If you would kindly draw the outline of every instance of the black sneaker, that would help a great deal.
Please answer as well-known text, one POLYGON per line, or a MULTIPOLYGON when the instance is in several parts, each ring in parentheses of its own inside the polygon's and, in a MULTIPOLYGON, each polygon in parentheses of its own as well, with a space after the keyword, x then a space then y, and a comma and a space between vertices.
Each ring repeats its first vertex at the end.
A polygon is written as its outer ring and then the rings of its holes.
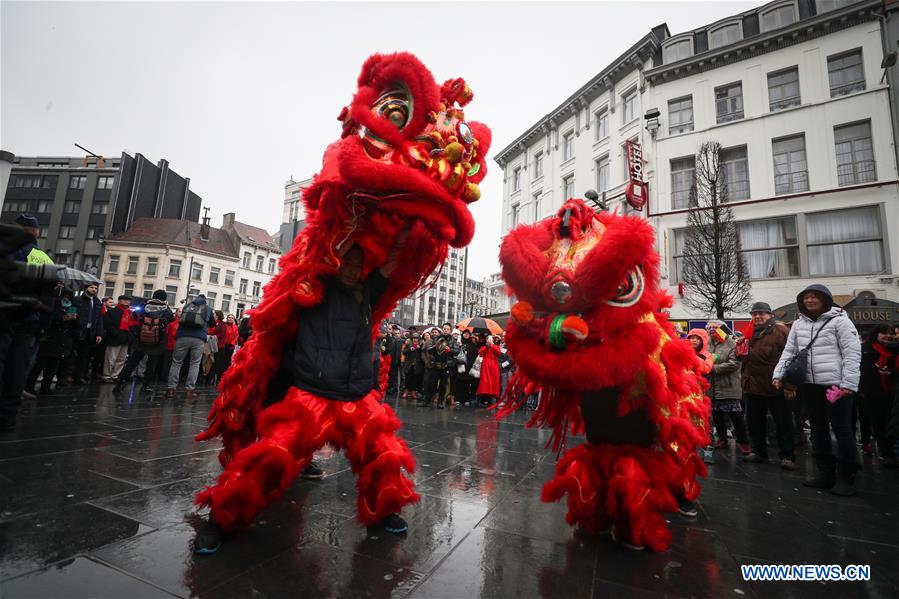
POLYGON ((310 461, 308 465, 301 471, 300 476, 303 478, 315 480, 322 479, 325 473, 314 461, 310 461))
POLYGON ((391 514, 380 521, 379 525, 387 532, 394 534, 402 534, 408 531, 408 526, 405 520, 397 514, 391 514))
POLYGON ((225 538, 225 532, 219 525, 214 522, 211 517, 199 528, 194 541, 194 552, 198 554, 212 554, 217 552, 221 546, 225 538))
POLYGON ((694 503, 694 502, 682 498, 678 498, 678 512, 682 515, 689 518, 693 518, 698 515, 698 511, 694 503))

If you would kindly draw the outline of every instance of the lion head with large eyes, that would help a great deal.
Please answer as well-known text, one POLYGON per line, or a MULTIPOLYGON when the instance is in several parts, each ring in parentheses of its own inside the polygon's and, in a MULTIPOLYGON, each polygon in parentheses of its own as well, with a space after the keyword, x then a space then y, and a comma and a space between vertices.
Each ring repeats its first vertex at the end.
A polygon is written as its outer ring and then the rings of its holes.
POLYGON ((532 379, 553 381, 558 386, 591 388, 621 384, 634 374, 635 361, 621 360, 645 344, 649 353, 660 336, 653 316, 671 300, 658 286, 658 255, 654 248, 654 230, 644 218, 606 213, 597 214, 582 201, 574 199, 565 203, 555 217, 529 226, 518 227, 505 238, 500 253, 504 279, 519 302, 513 307, 507 340, 516 361, 523 370, 533 370, 532 379), (616 367, 592 372, 598 380, 572 376, 572 367, 584 360, 605 362, 616 367))
MULTIPOLYGON (((350 105, 343 108, 338 118, 344 124, 341 139, 327 149, 321 177, 322 182, 339 184, 351 199, 377 205, 378 211, 425 222, 445 242, 458 248, 467 245, 473 236, 474 224, 467 205, 480 197, 479 183, 486 175, 486 155, 491 139, 490 130, 483 124, 467 121, 463 109, 473 98, 472 92, 463 79, 450 79, 440 86, 417 58, 407 53, 371 56, 363 66, 358 82, 359 87, 350 105)), ((319 195, 307 192, 306 201, 310 209, 316 209, 319 195)))

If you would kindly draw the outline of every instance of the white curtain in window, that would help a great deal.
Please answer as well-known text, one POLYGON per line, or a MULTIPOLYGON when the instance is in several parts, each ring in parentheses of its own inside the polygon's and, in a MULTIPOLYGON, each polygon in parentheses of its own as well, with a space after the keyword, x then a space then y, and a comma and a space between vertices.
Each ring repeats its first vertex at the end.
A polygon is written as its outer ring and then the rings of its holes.
POLYGON ((855 209, 807 215, 807 232, 809 245, 809 271, 811 275, 869 273, 880 272, 883 268, 883 253, 879 212, 876 207, 864 207, 855 209))
POLYGON ((754 279, 761 279, 788 276, 792 274, 789 261, 790 249, 765 249, 784 245, 786 236, 783 227, 784 223, 780 220, 771 220, 739 223, 741 247, 749 278, 754 279))

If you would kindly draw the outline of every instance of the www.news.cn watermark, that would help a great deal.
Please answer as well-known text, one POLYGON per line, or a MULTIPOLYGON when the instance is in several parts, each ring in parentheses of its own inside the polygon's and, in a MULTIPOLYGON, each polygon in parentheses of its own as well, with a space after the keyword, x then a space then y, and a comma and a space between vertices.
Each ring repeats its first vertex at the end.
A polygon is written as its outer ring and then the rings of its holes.
POLYGON ((871 565, 814 565, 810 564, 798 565, 781 565, 741 565, 741 571, 744 581, 870 581, 871 575, 871 565))

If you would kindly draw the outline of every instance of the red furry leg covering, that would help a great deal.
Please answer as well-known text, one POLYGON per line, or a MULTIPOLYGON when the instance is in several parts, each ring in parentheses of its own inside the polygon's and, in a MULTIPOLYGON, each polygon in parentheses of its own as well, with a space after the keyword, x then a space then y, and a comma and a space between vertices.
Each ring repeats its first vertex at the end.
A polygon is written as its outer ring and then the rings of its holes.
POLYGON ((609 445, 593 445, 586 443, 567 451, 557 465, 555 477, 543 487, 541 498, 544 502, 556 501, 568 494, 568 513, 565 520, 572 525, 580 525, 591 534, 598 534, 613 524, 617 539, 636 545, 644 545, 655 551, 665 551, 670 543, 671 536, 662 513, 676 510, 676 500, 670 491, 672 479, 680 474, 680 468, 670 456, 655 450, 631 446, 609 445))
POLYGON ((219 477, 217 483, 198 494, 195 501, 199 505, 211 508, 212 519, 226 530, 249 526, 260 511, 280 497, 311 457, 312 453, 323 445, 326 425, 308 403, 299 393, 292 392, 284 399, 261 412, 257 418, 257 429, 260 439, 237 452, 219 477))
POLYGON ((346 450, 346 454, 358 479, 357 515, 360 522, 367 526, 374 525, 388 515, 400 512, 403 506, 420 500, 412 481, 402 473, 403 468, 409 473, 415 472, 415 461, 405 442, 396 436, 396 432, 402 425, 390 406, 379 402, 381 394, 377 389, 361 400, 353 403, 334 403, 331 413, 335 415, 338 439, 337 443, 346 450))

